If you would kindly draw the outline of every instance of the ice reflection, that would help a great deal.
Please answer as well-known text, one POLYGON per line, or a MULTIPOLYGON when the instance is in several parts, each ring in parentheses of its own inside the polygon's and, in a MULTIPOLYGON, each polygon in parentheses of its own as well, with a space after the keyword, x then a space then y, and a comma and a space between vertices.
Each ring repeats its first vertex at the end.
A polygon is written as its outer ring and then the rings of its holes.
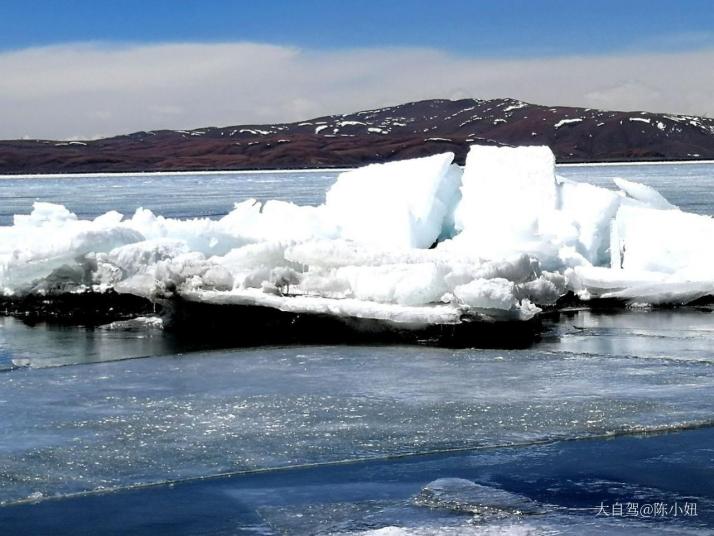
POLYGON ((606 313, 583 310, 560 314, 554 323, 550 324, 551 332, 544 342, 536 346, 542 350, 611 356, 626 356, 714 362, 712 351, 714 347, 714 313, 709 309, 680 308, 669 310, 637 310, 606 313))
POLYGON ((27 325, 17 318, 0 316, 0 371, 20 366, 42 367, 100 362, 148 356, 170 354, 192 348, 178 342, 175 337, 165 333, 159 329, 144 328, 132 329, 114 329, 68 326, 41 323, 34 325, 27 325))

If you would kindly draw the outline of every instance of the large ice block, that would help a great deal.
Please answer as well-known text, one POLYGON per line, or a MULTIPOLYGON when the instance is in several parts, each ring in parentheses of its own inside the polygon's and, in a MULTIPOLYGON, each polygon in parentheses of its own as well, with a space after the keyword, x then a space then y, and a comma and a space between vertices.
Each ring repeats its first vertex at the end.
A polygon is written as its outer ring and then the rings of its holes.
POLYGON ((460 170, 451 164, 455 156, 452 152, 427 157, 372 165, 341 173, 326 195, 326 207, 332 219, 337 225, 343 238, 370 245, 406 248, 429 248, 441 234, 446 220, 453 210, 460 181, 460 170))

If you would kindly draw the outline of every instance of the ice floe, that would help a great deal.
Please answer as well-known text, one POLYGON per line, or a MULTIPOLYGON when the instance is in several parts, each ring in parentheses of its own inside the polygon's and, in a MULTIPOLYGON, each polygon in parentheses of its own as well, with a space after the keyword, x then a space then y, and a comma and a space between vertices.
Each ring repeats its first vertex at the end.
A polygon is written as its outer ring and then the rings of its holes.
POLYGON ((196 301, 264 306, 286 311, 408 322, 454 324, 470 317, 494 319, 527 320, 571 290, 583 299, 613 298, 632 303, 683 304, 714 293, 714 251, 714 219, 681 211, 651 187, 617 178, 611 190, 556 177, 554 156, 548 147, 503 148, 472 146, 463 170, 453 164, 453 153, 369 166, 341 173, 319 207, 307 207, 281 201, 243 201, 222 219, 171 219, 141 208, 129 218, 113 211, 92 220, 82 220, 62 206, 36 202, 30 215, 16 215, 12 226, 0 227, 0 288, 5 296, 110 289, 153 299, 179 296, 196 301))
POLYGON ((472 514, 479 520, 498 518, 506 518, 518 515, 543 513, 544 508, 537 503, 525 497, 496 488, 477 484, 469 480, 458 478, 441 478, 427 484, 414 499, 416 505, 434 509, 447 510, 463 514, 472 514))
POLYGON ((408 248, 429 248, 442 233, 448 216, 452 213, 461 180, 461 169, 452 164, 454 153, 446 153, 428 157, 383 164, 375 164, 342 173, 327 193, 325 206, 331 217, 338 226, 342 237, 369 245, 408 248))

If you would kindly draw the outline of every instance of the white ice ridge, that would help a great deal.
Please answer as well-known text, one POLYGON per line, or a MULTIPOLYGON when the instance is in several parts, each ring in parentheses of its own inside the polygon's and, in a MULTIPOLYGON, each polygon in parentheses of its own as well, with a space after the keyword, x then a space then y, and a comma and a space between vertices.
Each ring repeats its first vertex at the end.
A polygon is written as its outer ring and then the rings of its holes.
POLYGON ((463 171, 452 163, 453 153, 359 168, 340 174, 320 207, 308 207, 280 201, 243 201, 222 219, 169 219, 140 208, 130 219, 112 211, 93 220, 82 220, 60 205, 36 202, 30 215, 16 215, 12 226, 0 227, 0 288, 4 294, 45 293, 108 288, 149 297, 179 294, 193 300, 262 305, 292 312, 314 312, 415 323, 457 323, 469 315, 499 319, 528 319, 571 289, 583 298, 611 297, 639 303, 686 303, 714 292, 714 219, 681 211, 650 187, 617 178, 617 191, 565 180, 555 175, 553 153, 546 147, 503 148, 472 146, 463 171))

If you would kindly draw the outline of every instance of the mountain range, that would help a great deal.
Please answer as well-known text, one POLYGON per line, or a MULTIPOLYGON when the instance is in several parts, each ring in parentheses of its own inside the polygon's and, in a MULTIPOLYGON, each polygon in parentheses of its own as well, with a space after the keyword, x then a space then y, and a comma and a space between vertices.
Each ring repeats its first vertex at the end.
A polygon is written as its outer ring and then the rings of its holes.
POLYGON ((537 105, 506 98, 488 100, 468 99, 455 100, 433 99, 347 114, 326 116, 294 123, 209 127, 191 130, 155 130, 84 141, 20 140, 0 141, 0 174, 43 173, 106 172, 346 167, 453 151, 462 163, 470 144, 505 145, 547 145, 552 148, 559 163, 714 159, 714 118, 661 113, 609 111, 585 108, 537 105))

